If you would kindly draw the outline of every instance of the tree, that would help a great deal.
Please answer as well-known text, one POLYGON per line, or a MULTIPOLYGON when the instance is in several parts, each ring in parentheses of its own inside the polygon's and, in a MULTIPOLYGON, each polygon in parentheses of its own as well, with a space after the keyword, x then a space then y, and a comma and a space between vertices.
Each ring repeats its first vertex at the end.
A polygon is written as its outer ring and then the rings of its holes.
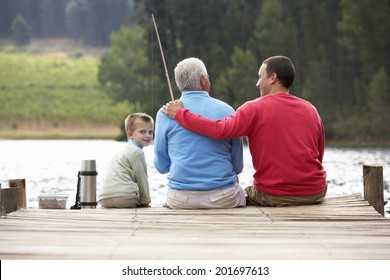
MULTIPOLYGON (((160 35, 166 58, 169 73, 173 73, 174 65, 184 58, 193 56, 198 57, 204 61, 212 78, 216 80, 229 65, 231 56, 235 47, 245 49, 248 40, 252 33, 256 12, 259 5, 259 1, 247 0, 202 1, 194 0, 136 0, 138 4, 142 3, 145 7, 138 17, 143 25, 150 25, 150 16, 152 12, 155 15, 160 35)), ((218 85, 216 84, 214 89, 218 90, 218 85)))
POLYGON ((294 52, 297 48, 296 37, 297 39, 297 29, 291 16, 286 16, 283 11, 283 7, 280 0, 275 1, 273 0, 264 0, 262 3, 260 12, 257 17, 255 24, 255 28, 250 43, 250 47, 254 49, 261 60, 274 55, 283 55, 291 57, 293 59, 294 52))
POLYGON ((133 28, 122 26, 118 32, 112 33, 111 37, 111 50, 102 57, 100 67, 99 65, 98 79, 105 89, 108 94, 116 101, 121 101, 126 100, 130 103, 139 103, 142 110, 148 110, 152 104, 152 87, 150 79, 150 66, 147 53, 148 45, 147 47, 146 33, 145 29, 139 26, 133 28))
POLYGON ((132 23, 132 19, 130 17, 133 13, 133 5, 133 0, 69 0, 66 7, 66 11, 65 15, 66 19, 66 24, 70 37, 80 40, 89 45, 98 46, 107 46, 110 42, 109 37, 111 32, 116 32, 122 24, 128 24, 132 23))
POLYGON ((337 121, 337 117, 339 112, 346 103, 350 101, 345 102, 345 97, 350 92, 351 86, 344 80, 348 77, 348 69, 345 69, 345 53, 341 53, 336 39, 338 35, 337 26, 337 22, 340 18, 339 4, 339 0, 316 1, 307 0, 292 1, 283 7, 287 16, 294 17, 292 21, 296 24, 295 43, 295 52, 291 54, 296 68, 296 80, 293 86, 292 93, 306 99, 315 105, 321 115, 328 137, 333 135, 332 127, 337 121))
POLYGON ((359 127, 364 127, 357 133, 361 138, 372 137, 379 139, 388 139, 390 134, 390 127, 385 120, 389 115, 390 102, 388 97, 390 70, 390 61, 389 57, 390 47, 390 37, 388 36, 390 28, 390 22, 387 17, 390 13, 390 3, 386 0, 371 1, 367 0, 356 1, 348 0, 340 0, 341 19, 339 21, 337 26, 340 33, 337 40, 341 48, 346 54, 346 67, 348 68, 349 76, 343 77, 344 83, 353 85, 351 94, 343 96, 353 101, 349 102, 346 115, 357 120, 352 126, 359 127))
POLYGON ((372 129, 372 135, 376 138, 386 137, 390 137, 390 131, 388 122, 388 118, 390 114, 390 83, 389 79, 386 74, 384 67, 381 67, 373 76, 369 86, 368 93, 368 102, 370 121, 370 125, 372 129))
POLYGON ((349 53, 351 59, 355 59, 360 63, 359 67, 368 82, 373 74, 384 64, 387 74, 390 74, 390 60, 388 56, 390 49, 390 38, 389 34, 390 26, 389 16, 390 12, 390 2, 387 0, 379 0, 375 1, 365 0, 356 1, 350 0, 340 0, 342 19, 338 22, 338 27, 341 32, 339 39, 340 44, 344 47, 348 49, 349 53))
POLYGON ((65 9, 65 18, 67 30, 70 37, 77 40, 82 40, 84 36, 82 35, 86 33, 85 23, 86 19, 85 18, 85 14, 87 9, 85 1, 70 0, 65 9))
POLYGON ((283 10, 283 6, 281 0, 273 1, 275 0, 266 0, 263 1, 256 19, 252 36, 248 41, 248 47, 253 50, 258 62, 257 65, 259 67, 262 61, 268 57, 276 55, 282 55, 290 57, 295 62, 297 62, 299 50, 297 40, 298 33, 297 29, 298 29, 291 14, 283 10))
POLYGON ((231 57, 231 66, 226 69, 219 77, 215 84, 217 89, 217 90, 212 92, 217 97, 231 104, 235 109, 247 101, 259 97, 259 92, 255 86, 258 78, 257 74, 259 67, 259 63, 256 63, 257 59, 251 50, 247 50, 245 51, 237 47, 236 47, 231 57))
POLYGON ((41 27, 42 37, 66 37, 65 18, 65 8, 68 0, 63 0, 59 1, 59 0, 54 1, 50 0, 40 0, 40 8, 39 15, 41 27))
POLYGON ((21 15, 17 15, 15 19, 13 20, 11 30, 12 28, 12 32, 11 34, 12 40, 17 46, 26 45, 30 43, 31 35, 28 23, 26 21, 21 15))

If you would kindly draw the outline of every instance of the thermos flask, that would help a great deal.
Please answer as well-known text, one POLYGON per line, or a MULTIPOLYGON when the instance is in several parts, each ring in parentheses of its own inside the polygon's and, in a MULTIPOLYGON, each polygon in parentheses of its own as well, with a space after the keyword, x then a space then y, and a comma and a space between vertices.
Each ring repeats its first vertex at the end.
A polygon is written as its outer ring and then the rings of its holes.
POLYGON ((80 204, 81 208, 96 208, 97 203, 96 200, 96 185, 98 172, 97 174, 96 169, 96 160, 82 160, 81 164, 80 179, 80 204))

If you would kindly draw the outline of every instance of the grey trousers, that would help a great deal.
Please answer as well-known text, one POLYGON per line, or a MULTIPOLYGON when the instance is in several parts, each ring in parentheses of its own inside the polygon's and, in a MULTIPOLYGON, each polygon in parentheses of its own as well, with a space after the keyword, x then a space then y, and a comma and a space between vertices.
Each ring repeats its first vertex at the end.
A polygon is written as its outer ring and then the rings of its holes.
POLYGON ((140 202, 140 201, 138 197, 129 198, 119 197, 115 197, 113 198, 109 198, 100 200, 99 202, 103 208, 135 208, 142 204, 140 202))
POLYGON ((229 208, 242 207, 246 205, 246 192, 238 185, 232 187, 221 190, 201 191, 196 191, 178 190, 169 188, 167 194, 167 200, 165 206, 169 208, 188 209, 213 208, 229 208))

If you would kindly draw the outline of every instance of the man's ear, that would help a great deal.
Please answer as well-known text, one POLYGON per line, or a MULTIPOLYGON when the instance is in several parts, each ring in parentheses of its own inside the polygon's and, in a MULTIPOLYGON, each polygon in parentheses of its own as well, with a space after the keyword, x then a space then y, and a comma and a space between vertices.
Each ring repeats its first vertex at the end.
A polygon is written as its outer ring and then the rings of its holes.
POLYGON ((271 77, 271 83, 275 83, 278 79, 277 74, 274 72, 272 73, 270 79, 271 77))
POLYGON ((207 80, 206 80, 205 76, 202 75, 200 78, 200 81, 202 86, 206 85, 207 80))
POLYGON ((127 131, 126 134, 128 139, 131 139, 132 137, 132 133, 129 131, 127 131))

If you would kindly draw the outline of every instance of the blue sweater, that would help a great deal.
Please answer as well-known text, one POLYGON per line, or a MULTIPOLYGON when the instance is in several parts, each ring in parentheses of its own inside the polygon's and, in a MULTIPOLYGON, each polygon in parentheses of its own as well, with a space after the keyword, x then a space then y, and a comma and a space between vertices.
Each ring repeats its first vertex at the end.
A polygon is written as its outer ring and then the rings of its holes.
MULTIPOLYGON (((154 162, 155 167, 160 173, 164 174, 169 172, 168 181, 168 187, 175 189, 182 190, 203 191, 228 188, 234 186, 237 180, 237 174, 241 173, 243 166, 243 150, 241 138, 221 140, 216 140, 190 131, 179 125, 176 121, 169 118, 159 111, 156 117, 154 148, 155 157, 154 162)), ((211 97, 207 92, 199 91, 195 92, 183 92, 181 98, 185 107, 195 113, 213 119, 218 119, 225 118, 234 113, 233 108, 221 101, 211 97)))

